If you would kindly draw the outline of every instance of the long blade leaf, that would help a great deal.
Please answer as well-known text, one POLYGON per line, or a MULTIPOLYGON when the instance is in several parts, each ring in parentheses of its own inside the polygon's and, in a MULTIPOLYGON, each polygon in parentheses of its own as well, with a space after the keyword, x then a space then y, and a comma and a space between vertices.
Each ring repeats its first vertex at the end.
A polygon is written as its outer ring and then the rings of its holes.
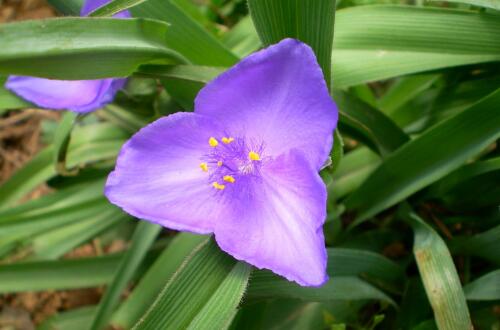
POLYGON ((140 65, 151 61, 169 63, 183 61, 179 54, 167 47, 168 42, 165 36, 168 30, 168 25, 161 22, 143 19, 81 18, 59 18, 33 21, 27 21, 5 24, 0 32, 0 42, 2 49, 0 56, 0 74, 11 74, 37 76, 58 79, 94 79, 112 77, 121 77, 129 75, 140 65))
POLYGON ((414 253, 421 277, 430 302, 433 309, 436 322, 440 330, 468 330, 473 329, 465 298, 456 269, 449 251, 444 242, 435 231, 415 214, 410 213, 409 216, 415 231, 414 253))
POLYGON ((500 101, 500 89, 461 113, 433 127, 417 138, 409 142, 386 158, 385 160, 362 185, 348 199, 346 204, 351 209, 357 211, 357 223, 370 217, 402 200, 421 189, 443 177, 477 154, 500 136, 500 109, 498 105, 500 101))

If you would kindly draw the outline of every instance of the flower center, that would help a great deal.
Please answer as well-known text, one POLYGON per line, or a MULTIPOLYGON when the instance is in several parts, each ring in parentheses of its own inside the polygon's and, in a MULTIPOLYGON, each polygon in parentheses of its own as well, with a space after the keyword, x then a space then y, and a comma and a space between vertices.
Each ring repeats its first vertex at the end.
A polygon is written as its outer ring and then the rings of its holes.
POLYGON ((260 176, 260 169, 262 165, 262 159, 263 145, 248 143, 243 138, 223 137, 219 139, 211 136, 208 142, 208 152, 201 158, 200 168, 203 172, 207 172, 209 182, 215 190, 221 191, 234 186, 237 186, 239 182, 260 176))

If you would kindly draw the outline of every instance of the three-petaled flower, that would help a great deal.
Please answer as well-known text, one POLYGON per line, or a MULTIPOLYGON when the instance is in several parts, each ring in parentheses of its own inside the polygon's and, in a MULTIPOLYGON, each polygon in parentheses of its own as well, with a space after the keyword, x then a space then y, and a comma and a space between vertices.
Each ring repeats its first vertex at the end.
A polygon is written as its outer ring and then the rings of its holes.
MULTIPOLYGON (((21 76, 10 76, 6 82, 5 87, 22 98, 40 107, 55 110, 68 110, 79 113, 85 113, 94 111, 112 101, 117 91, 124 87, 127 79, 113 78, 94 80, 82 80, 78 81, 56 80, 42 78, 21 76)), ((81 10, 81 16, 85 16, 112 0, 86 0, 81 10)), ((131 18, 129 11, 124 11, 112 16, 116 18, 131 18)))
POLYGON ((337 109, 329 94, 320 68, 310 47, 296 40, 287 39, 251 55, 215 79, 202 89, 196 98, 194 113, 178 113, 160 119, 139 131, 123 146, 114 171, 110 174, 104 191, 109 200, 131 214, 169 228, 203 234, 214 233, 218 245, 226 252, 259 268, 266 268, 302 285, 319 286, 327 280, 326 268, 327 256, 322 228, 326 215, 326 188, 318 173, 327 158, 331 148, 338 115, 337 109))

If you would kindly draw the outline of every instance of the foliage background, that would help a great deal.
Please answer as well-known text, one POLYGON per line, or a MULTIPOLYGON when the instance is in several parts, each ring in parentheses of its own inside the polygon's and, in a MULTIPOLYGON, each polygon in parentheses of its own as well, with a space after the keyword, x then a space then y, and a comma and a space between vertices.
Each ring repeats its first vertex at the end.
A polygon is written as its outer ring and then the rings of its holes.
POLYGON ((46 111, 21 110, 32 106, 0 88, 0 147, 3 165, 12 162, 13 144, 35 155, 11 176, 4 165, 0 190, 0 292, 3 311, 0 315, 0 328, 13 328, 35 324, 41 329, 101 329, 105 328, 170 329, 472 329, 500 329, 500 156, 498 146, 500 135, 500 4, 497 0, 409 1, 379 0, 279 0, 199 0, 118 0, 94 14, 104 17, 127 7, 138 20, 120 21, 103 18, 70 18, 79 12, 80 0, 49 0, 52 7, 65 18, 4 24, 0 25, 0 83, 11 73, 62 79, 87 79, 131 75, 132 79, 111 105, 83 118, 65 112, 62 117, 46 111), (320 289, 302 288, 264 271, 254 270, 219 251, 210 238, 168 231, 144 222, 138 222, 108 203, 102 194, 104 181, 122 144, 138 129, 158 117, 182 110, 192 110, 194 96, 205 83, 247 54, 285 37, 296 37, 313 46, 341 112, 331 166, 321 171, 329 190, 329 215, 325 225, 331 281, 320 289), (55 295, 63 300, 72 297, 82 304, 58 304, 54 316, 28 319, 11 308, 22 294, 35 296, 36 304, 55 295), (36 153, 37 143, 12 130, 40 136, 43 148, 36 153), (42 124, 18 129, 34 118, 42 124))

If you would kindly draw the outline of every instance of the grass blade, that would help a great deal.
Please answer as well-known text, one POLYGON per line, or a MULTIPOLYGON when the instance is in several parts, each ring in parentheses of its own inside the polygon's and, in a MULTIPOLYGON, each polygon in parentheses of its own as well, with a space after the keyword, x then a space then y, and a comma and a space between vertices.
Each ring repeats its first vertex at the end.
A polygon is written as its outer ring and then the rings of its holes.
POLYGON ((3 25, 0 40, 2 51, 0 55, 0 73, 34 76, 57 79, 95 79, 113 77, 121 77, 129 75, 140 65, 153 61, 168 63, 184 61, 179 54, 166 46, 168 42, 165 37, 169 26, 162 22, 144 19, 81 18, 58 18, 50 19, 16 22, 3 25))
POLYGON ((375 5, 377 6, 357 6, 337 11, 336 30, 332 58, 333 84, 338 88, 414 73, 462 65, 496 61, 500 61, 500 36, 497 32, 500 28, 500 22, 497 15, 470 11, 410 6, 375 5))
POLYGON ((500 90, 498 90, 471 107, 455 116, 433 127, 417 138, 409 142, 386 158, 385 160, 372 174, 348 199, 346 203, 347 207, 358 212, 356 224, 397 203, 414 193, 448 174, 500 137, 500 109, 498 105, 500 101, 500 90))
POLYGON ((421 277, 430 302, 433 309, 436 322, 440 330, 469 330, 473 329, 465 298, 456 269, 449 251, 445 243, 433 229, 417 216, 410 212, 409 217, 415 232, 414 253, 421 277))
POLYGON ((138 5, 148 0, 113 0, 104 5, 98 8, 89 14, 88 16, 93 17, 109 17, 128 9, 138 5))
POLYGON ((70 111, 66 111, 63 115, 61 120, 56 131, 55 132, 53 144, 54 148, 54 162, 56 171, 58 174, 67 176, 74 175, 78 174, 78 168, 72 170, 66 168, 66 157, 68 150, 69 142, 70 144, 71 133, 79 115, 75 113, 70 111))
POLYGON ((252 268, 249 264, 238 262, 221 284, 215 293, 211 296, 209 300, 189 325, 188 330, 219 329, 226 329, 235 315, 238 307, 247 287, 249 278, 252 268))
POLYGON ((462 3, 481 7, 494 9, 499 10, 500 10, 500 2, 496 0, 430 0, 433 1, 444 1, 449 2, 462 3))
POLYGON ((500 300, 500 269, 487 273, 487 274, 466 285, 464 288, 465 295, 468 300, 480 301, 487 300, 500 300))
POLYGON ((145 17, 163 21, 170 24, 166 32, 165 36, 167 44, 173 49, 194 64, 199 65, 224 66, 229 66, 235 64, 239 59, 226 48, 197 22, 190 17, 178 4, 171 0, 149 0, 131 9, 131 11, 134 17, 145 17))
POLYGON ((132 238, 130 247, 123 257, 118 266, 113 280, 101 300, 95 318, 92 323, 91 330, 100 330, 106 326, 114 309, 119 302, 120 296, 125 288, 136 272, 145 257, 148 250, 161 230, 161 226, 142 221, 138 225, 136 230, 132 238))
POLYGON ((331 57, 333 40, 335 12, 335 0, 314 0, 310 1, 294 0, 284 0, 280 1, 270 0, 249 0, 248 3, 250 13, 257 31, 263 44, 268 45, 276 43, 282 39, 289 37, 298 39, 310 45, 315 53, 328 85, 330 86, 331 57))
POLYGON ((185 329, 204 307, 211 296, 215 293, 231 271, 236 263, 234 259, 221 251, 213 239, 208 239, 197 247, 197 248, 176 273, 165 287, 144 317, 138 322, 134 328, 138 330, 147 329, 185 329))
POLYGON ((380 290, 374 287, 365 281, 353 276, 340 276, 331 278, 329 282, 319 288, 302 287, 294 283, 285 280, 269 273, 269 276, 256 276, 252 280, 248 292, 248 298, 289 298, 300 299, 308 301, 354 300, 365 300, 369 299, 385 301, 395 306, 394 301, 388 296, 380 290))
POLYGON ((192 253, 193 249, 201 243, 206 240, 206 236, 199 235, 195 235, 188 233, 181 233, 176 236, 146 273, 127 299, 120 307, 113 316, 112 321, 112 325, 120 328, 128 329, 133 327, 146 312, 149 306, 143 302, 147 301, 154 301, 163 288, 188 255, 192 253))
POLYGON ((407 142, 409 138, 395 123, 384 114, 351 94, 339 90, 335 90, 331 93, 339 108, 340 117, 339 126, 343 131, 355 137, 380 154, 386 156, 407 142))

